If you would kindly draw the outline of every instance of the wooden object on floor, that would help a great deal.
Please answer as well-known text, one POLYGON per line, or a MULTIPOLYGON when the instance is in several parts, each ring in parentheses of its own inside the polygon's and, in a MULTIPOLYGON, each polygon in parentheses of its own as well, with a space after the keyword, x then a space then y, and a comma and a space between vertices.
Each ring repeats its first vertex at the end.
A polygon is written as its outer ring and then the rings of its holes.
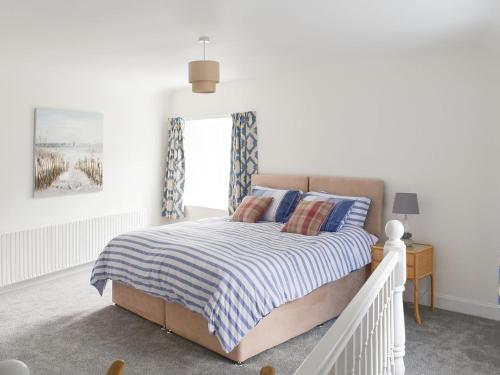
MULTIPOLYGON (((406 252, 407 274, 407 280, 412 281, 414 293, 414 311, 416 323, 421 325, 421 320, 419 310, 419 280, 425 277, 429 276, 431 281, 431 308, 433 312, 435 308, 434 301, 434 248, 432 245, 424 244, 418 244, 414 243, 413 246, 407 247, 406 252)), ((373 272, 383 258, 384 245, 382 244, 372 245, 372 256, 371 271, 373 272)))
POLYGON ((271 366, 266 366, 262 368, 260 372, 260 375, 276 375, 276 370, 271 366))
POLYGON ((113 362, 111 366, 108 370, 107 375, 123 375, 124 373, 125 366, 125 362, 121 360, 117 360, 113 362))

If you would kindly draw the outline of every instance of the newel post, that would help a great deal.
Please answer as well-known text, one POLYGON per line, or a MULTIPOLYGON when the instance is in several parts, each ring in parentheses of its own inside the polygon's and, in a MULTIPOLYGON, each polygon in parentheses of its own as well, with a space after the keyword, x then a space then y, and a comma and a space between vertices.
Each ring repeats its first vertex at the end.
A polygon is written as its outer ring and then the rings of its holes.
POLYGON ((394 358, 394 371, 395 375, 404 375, 405 371, 404 359, 405 353, 405 329, 403 303, 403 293, 405 289, 406 275, 406 247, 401 238, 404 232, 404 228, 401 222, 397 220, 392 220, 386 223, 385 229, 388 239, 384 246, 384 255, 390 252, 395 252, 398 256, 398 263, 395 269, 393 303, 394 309, 393 313, 394 327, 394 346, 393 350, 394 358))

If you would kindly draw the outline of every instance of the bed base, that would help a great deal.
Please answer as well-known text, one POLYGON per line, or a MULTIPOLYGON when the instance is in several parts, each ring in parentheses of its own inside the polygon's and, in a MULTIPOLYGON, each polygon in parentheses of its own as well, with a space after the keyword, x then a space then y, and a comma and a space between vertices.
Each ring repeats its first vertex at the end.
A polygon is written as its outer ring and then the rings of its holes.
POLYGON ((367 278, 365 267, 336 281, 326 284, 303 297, 278 307, 260 321, 230 353, 224 352, 217 338, 208 332, 207 321, 199 314, 193 312, 179 304, 167 302, 159 298, 153 297, 130 286, 117 282, 113 282, 112 291, 112 297, 115 304, 163 327, 168 332, 172 332, 219 354, 239 364, 252 357, 268 349, 280 344, 336 317, 342 312, 362 286, 367 278))

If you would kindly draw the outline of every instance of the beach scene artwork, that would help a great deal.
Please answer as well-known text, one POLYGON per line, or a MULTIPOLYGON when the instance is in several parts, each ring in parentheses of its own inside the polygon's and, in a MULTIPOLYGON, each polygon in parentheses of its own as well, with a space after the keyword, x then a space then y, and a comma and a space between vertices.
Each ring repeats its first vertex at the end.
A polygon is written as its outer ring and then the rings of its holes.
POLYGON ((45 197, 101 191, 103 186, 103 165, 102 161, 103 141, 103 117, 101 113, 39 108, 35 110, 34 181, 34 197, 45 197))

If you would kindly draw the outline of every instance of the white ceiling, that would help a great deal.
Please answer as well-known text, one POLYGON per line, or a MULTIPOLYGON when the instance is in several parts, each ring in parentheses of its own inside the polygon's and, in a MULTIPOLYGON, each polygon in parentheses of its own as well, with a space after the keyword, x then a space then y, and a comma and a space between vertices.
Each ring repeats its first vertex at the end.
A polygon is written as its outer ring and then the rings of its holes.
POLYGON ((98 74, 142 80, 163 88, 187 85, 187 61, 200 58, 201 48, 196 42, 199 35, 209 35, 213 42, 208 46, 207 57, 221 61, 221 80, 230 80, 251 77, 280 68, 282 63, 304 64, 327 63, 354 58, 374 57, 430 49, 468 45, 497 46, 500 40, 499 0, 305 0, 301 1, 285 0, 142 0, 0 0, 0 49, 2 62, 14 67, 28 67, 69 73, 98 74))

